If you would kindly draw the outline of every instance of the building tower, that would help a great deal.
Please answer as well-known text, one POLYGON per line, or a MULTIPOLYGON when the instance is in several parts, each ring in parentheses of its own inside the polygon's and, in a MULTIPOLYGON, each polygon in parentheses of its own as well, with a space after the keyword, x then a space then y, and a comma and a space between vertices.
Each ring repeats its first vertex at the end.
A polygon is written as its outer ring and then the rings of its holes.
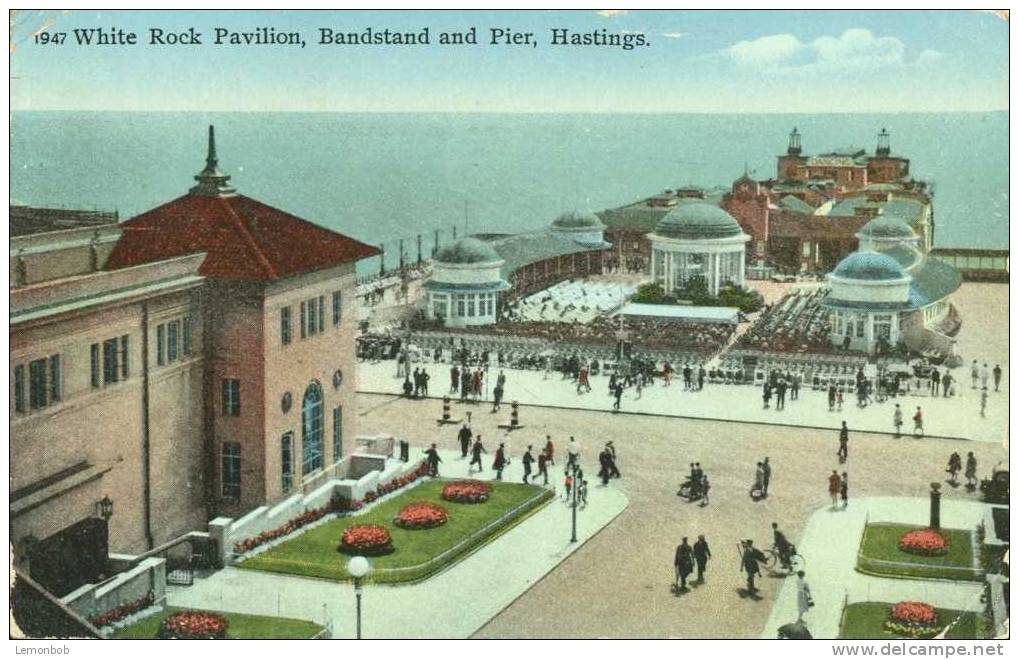
POLYGON ((795 126, 789 136, 789 144, 787 150, 787 154, 793 156, 798 156, 802 153, 801 142, 801 137, 796 127, 795 126))
POLYGON ((878 135, 878 142, 876 152, 877 157, 886 157, 890 155, 890 134, 884 127, 878 135))
POLYGON ((214 126, 210 125, 208 133, 208 148, 205 168, 193 178, 199 183, 191 189, 190 193, 212 196, 226 196, 236 194, 236 190, 227 183, 231 177, 218 170, 218 161, 215 143, 214 126))

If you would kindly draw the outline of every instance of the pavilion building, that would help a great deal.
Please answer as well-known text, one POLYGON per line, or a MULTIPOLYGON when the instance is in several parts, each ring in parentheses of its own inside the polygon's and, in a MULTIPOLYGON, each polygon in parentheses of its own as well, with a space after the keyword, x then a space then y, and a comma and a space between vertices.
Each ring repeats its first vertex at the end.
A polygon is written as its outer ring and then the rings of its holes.
POLYGON ((500 294, 510 288, 510 284, 502 278, 501 269, 505 262, 490 245, 476 238, 465 237, 441 248, 434 257, 432 273, 424 287, 427 292, 426 314, 429 319, 442 321, 446 327, 456 327, 488 325, 496 322, 500 294))
POLYGON ((710 295, 716 295, 727 282, 741 288, 745 283, 745 247, 751 237, 744 233, 735 219, 719 207, 704 202, 687 202, 679 204, 660 221, 650 236, 652 253, 651 262, 651 278, 669 294, 682 289, 695 277, 704 277, 710 295))

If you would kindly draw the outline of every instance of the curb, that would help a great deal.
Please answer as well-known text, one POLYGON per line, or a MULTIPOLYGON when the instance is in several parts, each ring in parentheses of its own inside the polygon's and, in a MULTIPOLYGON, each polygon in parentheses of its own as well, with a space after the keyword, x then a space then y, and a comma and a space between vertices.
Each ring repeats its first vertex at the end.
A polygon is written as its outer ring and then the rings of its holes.
MULTIPOLYGON (((536 404, 531 403, 525 404, 521 403, 521 407, 527 407, 547 409, 559 409, 577 411, 602 413, 613 415, 628 415, 699 421, 710 421, 791 428, 798 428, 828 431, 838 431, 839 427, 834 427, 776 422, 743 420, 668 414, 652 412, 603 410, 583 407, 536 404)), ((921 437, 915 437, 911 434, 903 434, 897 437, 893 432, 874 430, 853 430, 854 433, 870 434, 887 436, 896 439, 915 439, 919 440, 928 439, 977 442, 982 443, 990 443, 963 437, 944 435, 927 434, 921 437)), ((373 391, 355 390, 356 394, 388 397, 396 400, 405 398, 401 395, 391 394, 373 391)), ((431 400, 442 400, 437 396, 427 396, 408 400, 418 401, 431 400)))

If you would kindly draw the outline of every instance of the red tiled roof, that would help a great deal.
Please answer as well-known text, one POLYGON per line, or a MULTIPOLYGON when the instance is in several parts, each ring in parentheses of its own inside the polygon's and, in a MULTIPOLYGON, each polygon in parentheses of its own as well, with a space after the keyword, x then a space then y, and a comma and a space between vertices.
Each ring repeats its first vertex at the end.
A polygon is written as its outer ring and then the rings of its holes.
POLYGON ((197 252, 206 252, 207 256, 200 270, 201 275, 234 280, 267 281, 359 260, 380 254, 379 249, 324 228, 243 195, 213 196, 190 193, 146 212, 120 225, 124 232, 106 263, 106 269, 119 269, 197 252))

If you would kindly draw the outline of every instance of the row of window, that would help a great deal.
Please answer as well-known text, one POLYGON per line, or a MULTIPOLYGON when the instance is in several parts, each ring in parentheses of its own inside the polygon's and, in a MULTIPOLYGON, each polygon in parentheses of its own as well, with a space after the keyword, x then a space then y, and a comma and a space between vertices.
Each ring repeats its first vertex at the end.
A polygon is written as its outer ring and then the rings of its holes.
POLYGON ((185 316, 179 319, 160 324, 156 327, 157 347, 157 362, 160 366, 177 361, 180 355, 188 356, 192 354, 192 325, 190 316, 185 316))
MULTIPOLYGON (((314 395, 309 401, 306 393, 307 414, 302 414, 302 421, 304 436, 302 447, 302 474, 307 475, 322 468, 324 460, 323 456, 321 416, 321 398, 315 400, 314 395)), ((239 498, 241 491, 241 445, 237 442, 223 442, 221 460, 222 496, 229 498, 239 498)), ((294 434, 291 430, 281 436, 281 476, 282 492, 286 494, 292 491, 294 483, 294 434)), ((342 408, 338 406, 333 409, 332 453, 334 462, 340 462, 342 455, 342 408)))
MULTIPOLYGON (((21 412, 26 411, 26 392, 28 410, 40 409, 60 400, 62 388, 60 354, 28 363, 27 393, 26 388, 26 368, 22 363, 14 367, 15 386, 14 390, 15 410, 21 412)), ((127 380, 130 374, 130 341, 129 334, 90 344, 90 384, 96 389, 127 380)), ((158 325, 156 329, 157 351, 157 364, 162 365, 174 362, 180 358, 191 354, 193 349, 191 316, 184 317, 158 325)))
MULTIPOLYGON (((325 308, 325 296, 318 296, 300 303, 300 338, 305 338, 324 332, 326 319, 325 308)), ((280 308, 280 324, 281 344, 286 345, 292 342, 292 314, 290 305, 280 308)), ((340 324, 342 316, 342 295, 340 291, 334 291, 332 295, 332 323, 334 327, 340 324)))

